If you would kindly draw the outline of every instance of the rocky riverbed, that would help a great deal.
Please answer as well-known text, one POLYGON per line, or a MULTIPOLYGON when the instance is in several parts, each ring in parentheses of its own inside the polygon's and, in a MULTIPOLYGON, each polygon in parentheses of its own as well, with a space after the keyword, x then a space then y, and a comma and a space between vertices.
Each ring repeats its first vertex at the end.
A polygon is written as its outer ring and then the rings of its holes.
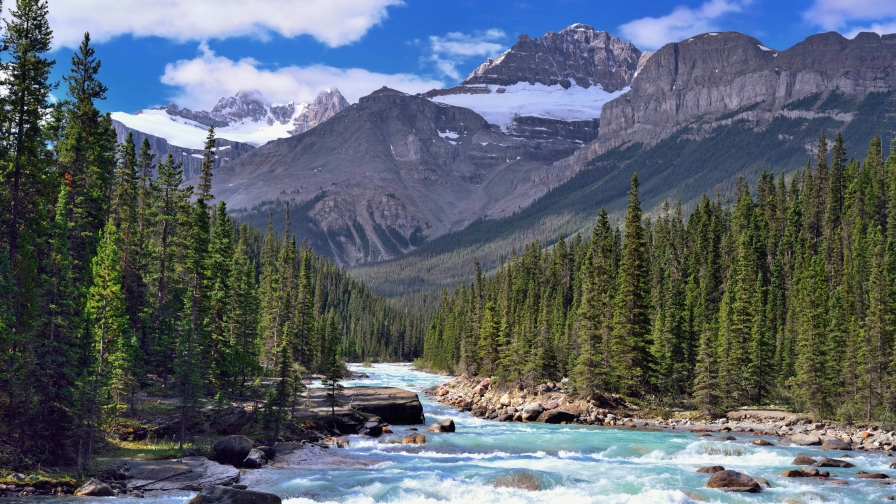
POLYGON ((413 393, 430 391, 420 399, 427 426, 379 423, 383 432, 362 430, 357 434, 320 430, 319 439, 263 445, 258 441, 223 443, 240 451, 228 456, 223 445, 209 454, 216 459, 242 459, 237 467, 191 458, 122 470, 128 477, 108 483, 115 497, 78 498, 49 496, 51 502, 104 502, 133 499, 128 495, 143 488, 144 502, 210 504, 251 502, 303 504, 424 502, 428 503, 591 502, 632 503, 771 503, 808 504, 814 502, 866 503, 896 498, 889 452, 866 441, 876 435, 854 437, 848 428, 837 427, 849 440, 828 434, 828 426, 815 425, 800 416, 781 412, 740 411, 727 418, 706 423, 687 418, 650 418, 617 397, 590 398, 589 402, 567 396, 558 384, 545 384, 541 391, 509 390, 480 381, 454 380, 413 370, 410 366, 382 364, 368 371, 371 378, 348 383, 397 388, 413 393), (836 449, 823 445, 837 440, 853 449, 836 449), (541 413, 535 406, 522 418, 528 403, 541 402, 541 413), (238 475, 230 481, 211 481, 217 476, 238 475), (559 419, 554 410, 572 415, 559 419), (259 470, 247 468, 263 460, 259 470), (146 490, 165 486, 171 490, 146 490))
POLYGON ((589 398, 571 397, 564 393, 562 383, 548 382, 533 388, 514 386, 493 386, 491 379, 476 379, 465 377, 458 377, 438 386, 429 388, 425 392, 440 403, 452 406, 462 412, 468 412, 475 417, 502 422, 536 422, 540 423, 618 426, 634 428, 684 429, 694 433, 721 434, 733 433, 778 438, 780 442, 801 446, 818 446, 826 450, 856 450, 890 453, 896 451, 896 432, 883 429, 875 425, 845 425, 817 422, 807 416, 783 411, 748 409, 729 412, 725 418, 713 420, 695 419, 689 414, 682 414, 668 418, 659 418, 641 413, 638 408, 616 395, 598 394, 589 398))

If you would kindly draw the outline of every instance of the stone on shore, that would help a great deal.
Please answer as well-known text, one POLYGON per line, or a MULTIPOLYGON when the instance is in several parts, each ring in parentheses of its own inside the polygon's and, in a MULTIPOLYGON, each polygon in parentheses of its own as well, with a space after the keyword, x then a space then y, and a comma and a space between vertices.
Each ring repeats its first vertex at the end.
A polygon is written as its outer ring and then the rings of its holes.
POLYGON ((191 490, 195 491, 210 486, 233 484, 240 479, 240 471, 232 465, 226 464, 220 464, 203 457, 185 457, 180 460, 160 460, 156 461, 128 460, 123 471, 128 480, 128 489, 151 491, 191 490))
POLYGON ((699 468, 696 472, 698 473, 711 474, 725 470, 723 466, 706 466, 708 467, 703 467, 699 468))
POLYGON ((538 417, 537 421, 543 423, 551 424, 572 423, 578 418, 577 414, 564 409, 554 409, 545 411, 538 417))
POLYGON ((202 492, 192 499, 188 504, 281 504, 282 500, 279 496, 268 493, 246 490, 240 490, 232 488, 220 486, 214 486, 203 489, 202 492))
POLYGON ((221 439, 214 444, 213 449, 213 459, 219 463, 232 465, 236 467, 242 463, 253 449, 254 443, 245 436, 239 435, 232 435, 221 439))
POLYGON ((91 478, 90 480, 76 490, 74 494, 76 496, 109 497, 116 495, 111 487, 111 486, 95 478, 91 478))
POLYGON ((821 438, 819 436, 808 434, 793 434, 790 438, 791 442, 798 445, 803 446, 813 446, 822 444, 821 438))
POLYGON ((241 466, 245 468, 251 469, 255 469, 260 468, 267 464, 268 461, 265 453, 258 449, 252 449, 249 453, 246 458, 242 461, 241 466))
POLYGON ((821 448, 825 450, 852 450, 852 445, 841 440, 841 439, 835 438, 825 439, 821 444, 821 448))
POLYGON ((757 493, 761 491, 760 485, 751 477, 742 473, 730 470, 724 470, 713 473, 707 484, 707 488, 718 488, 727 491, 736 492, 757 493))
POLYGON ((510 396, 509 393, 506 393, 500 398, 499 403, 503 406, 510 406, 512 401, 510 396))
POLYGON ((538 419, 540 415, 544 412, 544 406, 539 402, 532 402, 527 404, 524 408, 522 412, 522 421, 534 421, 538 419))

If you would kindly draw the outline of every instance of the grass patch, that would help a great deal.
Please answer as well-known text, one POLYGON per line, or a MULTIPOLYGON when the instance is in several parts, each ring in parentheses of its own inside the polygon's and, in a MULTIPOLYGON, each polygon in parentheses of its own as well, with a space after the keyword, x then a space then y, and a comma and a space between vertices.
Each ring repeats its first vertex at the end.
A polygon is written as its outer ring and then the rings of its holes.
MULTIPOLYGON (((104 447, 101 448, 100 457, 105 458, 128 458, 144 460, 163 460, 180 458, 183 454, 177 441, 158 440, 150 441, 124 441, 113 439, 107 439, 104 447)), ((199 437, 190 442, 184 443, 184 450, 193 450, 200 454, 210 453, 214 438, 199 437)))

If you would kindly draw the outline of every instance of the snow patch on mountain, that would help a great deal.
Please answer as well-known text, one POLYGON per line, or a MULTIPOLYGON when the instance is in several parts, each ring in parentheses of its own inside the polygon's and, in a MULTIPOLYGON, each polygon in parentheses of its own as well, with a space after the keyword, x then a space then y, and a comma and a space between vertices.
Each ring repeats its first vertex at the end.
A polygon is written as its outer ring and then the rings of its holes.
MULTIPOLYGON (((130 114, 122 112, 115 112, 111 114, 113 120, 117 120, 129 128, 162 138, 166 139, 170 144, 192 149, 203 149, 209 126, 182 117, 169 115, 165 110, 152 109, 142 111, 136 114, 130 114)), ((229 126, 216 128, 216 136, 223 139, 260 146, 272 140, 291 136, 290 130, 294 128, 291 122, 284 124, 276 122, 269 126, 266 122, 242 121, 229 126)))
POLYGON ((306 132, 350 105, 335 87, 320 93, 312 103, 299 103, 291 102, 284 104, 269 103, 258 91, 247 90, 241 91, 234 96, 220 99, 210 111, 195 111, 180 108, 175 104, 130 114, 122 112, 113 112, 112 117, 131 129, 166 139, 170 144, 193 149, 202 149, 209 126, 214 126, 217 137, 258 147, 272 140, 283 138, 306 132))
POLYGON ((567 89, 559 85, 548 86, 540 83, 521 82, 509 86, 481 85, 489 88, 490 93, 474 94, 454 94, 432 97, 433 101, 471 109, 482 116, 490 123, 498 125, 506 133, 516 116, 533 116, 568 121, 585 120, 599 118, 604 104, 627 92, 631 88, 627 87, 614 92, 607 92, 599 84, 585 88, 574 84, 567 89))

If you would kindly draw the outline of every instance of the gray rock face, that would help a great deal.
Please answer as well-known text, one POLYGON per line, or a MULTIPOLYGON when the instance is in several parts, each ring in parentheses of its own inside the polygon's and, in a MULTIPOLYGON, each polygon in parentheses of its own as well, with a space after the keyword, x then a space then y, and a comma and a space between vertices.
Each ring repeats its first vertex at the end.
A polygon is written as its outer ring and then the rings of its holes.
POLYGON ((245 490, 241 490, 220 486, 206 487, 201 493, 188 502, 191 504, 281 504, 282 500, 279 496, 268 493, 245 490))
POLYGON ((599 84, 607 91, 612 92, 628 86, 636 72, 641 53, 633 44, 624 41, 606 32, 596 31, 593 27, 582 24, 574 24, 558 32, 549 31, 542 37, 533 39, 526 35, 520 35, 518 40, 511 49, 493 59, 489 59, 469 75, 462 85, 490 84, 509 85, 520 82, 539 83, 549 86, 559 84, 567 88, 574 83, 585 88, 599 84))
POLYGON ((870 92, 896 89, 896 35, 881 36, 864 32, 851 41, 834 32, 812 36, 785 51, 778 51, 764 46, 757 39, 735 32, 714 34, 703 34, 681 42, 668 44, 644 61, 630 92, 606 104, 601 115, 601 131, 593 154, 631 142, 654 143, 695 120, 709 121, 751 107, 767 112, 768 120, 788 104, 815 93, 828 93, 835 90, 848 95, 863 95, 870 92))
POLYGON ((293 119, 294 128, 289 132, 294 135, 303 133, 325 121, 345 109, 349 107, 349 103, 341 94, 337 88, 334 87, 326 91, 319 93, 315 100, 307 106, 305 110, 293 119))
POLYGON ((128 488, 143 491, 198 490, 211 486, 232 484, 240 480, 240 471, 231 465, 221 464, 209 460, 204 457, 185 457, 179 461, 175 460, 147 461, 129 460, 124 471, 128 479, 128 488))

